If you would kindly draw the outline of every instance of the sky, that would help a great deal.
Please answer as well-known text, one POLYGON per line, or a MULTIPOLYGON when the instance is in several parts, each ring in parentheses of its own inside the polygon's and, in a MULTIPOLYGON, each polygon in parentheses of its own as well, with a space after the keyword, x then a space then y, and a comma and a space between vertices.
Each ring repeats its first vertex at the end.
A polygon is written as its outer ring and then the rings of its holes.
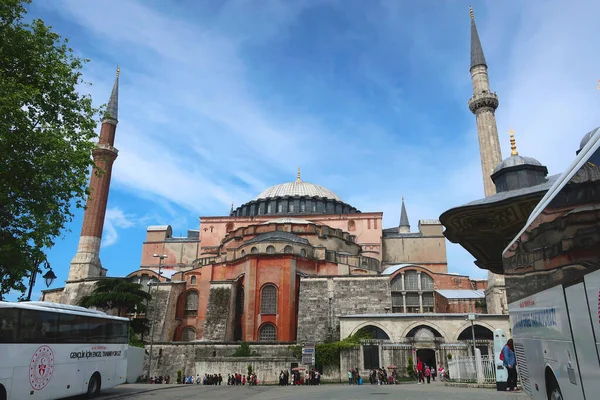
MULTIPOLYGON (((84 79, 93 85, 80 87, 98 106, 108 101, 117 65, 121 68, 119 96, 119 121, 115 143, 120 153, 114 165, 100 257, 110 276, 121 276, 138 269, 147 226, 170 224, 175 236, 185 235, 188 229, 199 229, 199 216, 228 215, 232 203, 242 205, 271 185, 295 180, 297 166, 301 166, 303 180, 324 186, 360 210, 384 212, 384 228, 398 226, 402 195, 414 231, 420 219, 437 219, 445 210, 484 197, 475 119, 466 104, 472 93, 469 69, 470 24, 468 7, 472 4, 489 71, 491 89, 498 94, 500 105, 496 114, 503 156, 510 156, 508 129, 515 129, 519 154, 537 158, 554 174, 563 172, 573 158, 583 135, 600 124, 600 91, 595 89, 600 75, 600 53, 598 49, 600 2, 544 0, 513 1, 413 0, 280 0, 249 1, 35 0, 29 7, 29 16, 42 19, 67 39, 77 55, 91 60, 84 68, 84 79)), ((78 241, 84 212, 80 209, 47 255, 58 278, 51 287, 63 287, 78 241)), ((449 271, 483 279, 488 274, 474 265, 472 256, 459 246, 447 242, 449 271)), ((39 278, 32 297, 37 298, 45 287, 39 278)))

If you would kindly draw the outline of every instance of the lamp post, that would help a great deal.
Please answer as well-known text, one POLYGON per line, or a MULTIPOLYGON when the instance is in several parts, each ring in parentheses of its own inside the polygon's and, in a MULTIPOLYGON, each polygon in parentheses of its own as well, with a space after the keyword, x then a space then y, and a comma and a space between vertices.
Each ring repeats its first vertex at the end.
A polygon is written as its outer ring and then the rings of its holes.
MULTIPOLYGON (((46 287, 50 287, 54 280, 57 278, 52 269, 47 261, 44 261, 45 267, 49 269, 42 277, 45 281, 46 287)), ((38 266, 41 265, 36 262, 36 266, 34 271, 32 273, 30 280, 29 288, 27 298, 26 296, 26 301, 31 301, 32 290, 35 284, 38 271, 38 266)))
POLYGON ((476 343, 475 340, 474 321, 476 318, 476 314, 468 314, 467 320, 468 319, 471 323, 472 336, 473 348, 473 355, 475 356, 476 343))
POLYGON ((167 255, 162 255, 154 254, 152 257, 159 258, 158 273, 158 277, 156 295, 155 302, 154 306, 155 306, 154 318, 152 319, 151 326, 151 332, 149 356, 148 374, 147 378, 149 382, 151 371, 151 366, 153 350, 154 334, 155 322, 158 317, 158 300, 160 277, 161 275, 162 261, 167 258, 167 255))

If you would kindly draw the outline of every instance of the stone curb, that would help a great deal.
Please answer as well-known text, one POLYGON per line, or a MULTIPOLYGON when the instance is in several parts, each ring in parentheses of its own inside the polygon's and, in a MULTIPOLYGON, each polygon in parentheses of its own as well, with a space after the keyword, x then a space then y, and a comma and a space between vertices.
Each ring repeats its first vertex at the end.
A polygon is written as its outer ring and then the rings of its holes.
POLYGON ((450 387, 474 388, 492 389, 496 389, 496 384, 481 384, 473 383, 451 382, 444 382, 444 385, 450 387))
MULTIPOLYGON (((112 395, 108 393, 106 396, 100 395, 99 400, 109 400, 116 399, 139 394, 145 393, 162 390, 179 388, 188 386, 189 385, 175 384, 170 385, 155 385, 159 387, 154 388, 144 389, 133 391, 129 391, 125 393, 120 393, 112 395)), ((150 385, 152 384, 147 384, 150 385)))

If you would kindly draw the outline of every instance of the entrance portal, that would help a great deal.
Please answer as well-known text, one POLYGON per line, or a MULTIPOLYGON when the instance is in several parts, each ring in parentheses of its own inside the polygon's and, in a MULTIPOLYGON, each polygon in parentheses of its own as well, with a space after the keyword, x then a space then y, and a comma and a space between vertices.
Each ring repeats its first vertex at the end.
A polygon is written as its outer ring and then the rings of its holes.
POLYGON ((415 366, 419 359, 423 362, 424 367, 428 366, 436 368, 436 359, 435 350, 431 349, 418 349, 416 355, 417 353, 417 361, 416 363, 415 361, 415 366))

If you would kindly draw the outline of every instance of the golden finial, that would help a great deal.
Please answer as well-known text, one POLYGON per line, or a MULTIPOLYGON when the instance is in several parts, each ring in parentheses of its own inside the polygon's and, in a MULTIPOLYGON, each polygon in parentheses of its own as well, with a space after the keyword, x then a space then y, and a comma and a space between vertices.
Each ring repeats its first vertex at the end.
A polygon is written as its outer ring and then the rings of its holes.
POLYGON ((301 180, 301 170, 299 166, 297 169, 297 178, 296 182, 300 182, 301 180))
POLYGON ((470 18, 473 19, 474 19, 474 14, 472 6, 469 6, 470 12, 470 18))
POLYGON ((516 148, 516 143, 514 135, 515 135, 515 131, 511 128, 509 131, 510 140, 511 146, 511 155, 518 155, 517 146, 516 148))
POLYGON ((120 66, 118 65, 117 67, 116 78, 119 78, 120 72, 120 66))

